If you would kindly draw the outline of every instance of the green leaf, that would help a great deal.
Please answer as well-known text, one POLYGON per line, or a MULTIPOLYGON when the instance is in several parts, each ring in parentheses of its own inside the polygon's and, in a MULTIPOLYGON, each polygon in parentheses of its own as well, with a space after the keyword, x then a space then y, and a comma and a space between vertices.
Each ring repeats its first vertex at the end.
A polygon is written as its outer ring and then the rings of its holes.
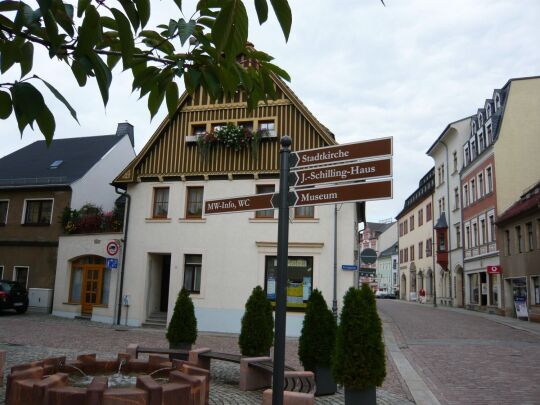
POLYGON ((271 3, 286 40, 288 40, 292 23, 292 13, 289 5, 287 0, 270 0, 271 3))
POLYGON ((213 72, 206 68, 201 68, 202 76, 202 85, 207 91, 210 96, 213 100, 217 99, 222 94, 221 89, 220 83, 218 78, 213 72))
POLYGON ((116 20, 108 16, 102 16, 101 15, 100 20, 102 26, 110 29, 116 31, 118 30, 118 26, 117 25, 116 20))
POLYGON ((52 4, 52 0, 37 0, 38 3, 42 12, 42 15, 46 15, 48 12, 52 4))
POLYGON ((114 55, 107 55, 107 65, 111 71, 112 71, 119 61, 120 61, 121 57, 122 56, 114 55))
POLYGON ((71 69, 80 87, 84 87, 86 85, 87 79, 87 74, 86 70, 83 66, 79 61, 79 60, 75 59, 71 65, 71 69))
POLYGON ((21 78, 28 74, 32 70, 33 62, 33 52, 34 50, 32 42, 27 42, 20 48, 20 54, 21 58, 20 60, 21 74, 21 78))
POLYGON ((29 123, 28 119, 19 106, 14 103, 13 104, 13 108, 16 118, 19 130, 22 136, 24 130, 29 123))
POLYGON ((188 71, 184 73, 184 79, 186 90, 191 94, 193 94, 195 90, 196 90, 200 83, 201 78, 201 74, 200 70, 194 69, 189 69, 188 71))
POLYGON ((89 4, 90 4, 91 0, 78 0, 77 11, 77 17, 80 18, 81 18, 89 4))
POLYGON ((264 66, 269 70, 278 76, 285 80, 290 82, 291 79, 289 75, 286 71, 275 65, 270 63, 265 63, 264 66))
POLYGON ((47 33, 48 39, 51 45, 49 53, 50 57, 56 55, 58 49, 62 41, 61 37, 58 34, 58 26, 56 21, 50 9, 46 14, 43 15, 43 19, 45 23, 45 28, 47 33))
POLYGON ((119 1, 127 15, 130 21, 134 31, 136 31, 139 29, 140 23, 139 15, 137 11, 133 2, 134 1, 128 0, 119 0, 119 1))
POLYGON ((18 59, 18 50, 16 46, 13 41, 7 41, 2 44, 0 42, 0 73, 4 73, 9 70, 18 59))
POLYGON ((166 100, 168 111, 169 117, 172 119, 173 116, 176 111, 178 104, 179 93, 177 84, 173 81, 171 81, 168 85, 166 91, 166 100))
POLYGON ((259 22, 262 26, 263 23, 267 21, 268 15, 268 7, 267 0, 255 0, 255 6, 259 22))
POLYGON ((112 79, 112 75, 108 67, 98 55, 93 52, 87 55, 90 62, 93 68, 100 91, 105 106, 107 105, 109 97, 109 89, 112 79))
POLYGON ((151 120, 154 117, 162 103, 165 95, 165 92, 159 89, 159 85, 155 84, 150 93, 150 95, 148 99, 148 108, 150 112, 151 116, 151 120))
POLYGON ((141 23, 142 28, 144 28, 148 22, 150 15, 151 10, 150 1, 148 0, 135 0, 141 23))
POLYGON ((5 1, 0 2, 0 12, 11 11, 17 11, 19 8, 20 1, 9 1, 7 0, 5 1))
POLYGON ((79 35, 77 45, 77 50, 83 54, 91 52, 93 48, 101 39, 102 28, 99 14, 93 5, 88 5, 85 12, 85 16, 83 22, 79 31, 79 35))
POLYGON ((171 19, 169 21, 169 25, 168 25, 166 30, 166 34, 168 37, 172 37, 175 33, 175 32, 178 27, 177 23, 175 20, 171 19))
POLYGON ((42 81, 58 100, 62 102, 70 112, 70 113, 75 120, 79 123, 76 112, 62 94, 54 87, 49 83, 40 77, 38 76, 34 76, 37 78, 42 81))
POLYGON ((180 11, 182 11, 182 0, 174 0, 175 4, 176 4, 180 11))
POLYGON ((14 27, 15 31, 20 31, 23 26, 27 26, 31 25, 33 18, 34 12, 31 7, 22 2, 21 2, 14 20, 14 27))
POLYGON ((112 8, 111 11, 115 18, 118 26, 118 30, 120 38, 121 43, 122 57, 124 70, 128 69, 130 65, 132 58, 134 50, 134 41, 133 36, 129 22, 125 15, 119 10, 115 8, 112 8))
POLYGON ((45 137, 46 142, 47 146, 51 144, 54 134, 55 130, 55 126, 56 126, 54 117, 48 107, 44 105, 44 107, 40 114, 36 117, 36 121, 41 131, 45 137))
POLYGON ((227 59, 232 60, 244 49, 247 41, 248 33, 248 16, 244 5, 241 0, 227 0, 217 17, 212 30, 212 38, 215 45, 219 56, 223 50, 227 59))
POLYGON ((8 93, 0 90, 0 119, 7 119, 11 114, 13 109, 11 97, 8 93))
POLYGON ((27 118, 29 123, 33 122, 46 106, 42 95, 33 85, 27 82, 16 82, 10 89, 12 95, 13 105, 17 107, 27 118))
POLYGON ((178 32, 182 47, 185 43, 193 33, 195 29, 196 25, 196 21, 192 20, 188 21, 187 23, 184 19, 180 19, 178 22, 178 32))

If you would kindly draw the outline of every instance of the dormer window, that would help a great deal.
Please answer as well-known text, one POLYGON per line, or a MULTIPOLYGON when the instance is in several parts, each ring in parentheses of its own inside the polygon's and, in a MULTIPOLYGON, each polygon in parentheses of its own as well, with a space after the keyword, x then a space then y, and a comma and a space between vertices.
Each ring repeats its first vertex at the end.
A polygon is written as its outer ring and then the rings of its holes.
POLYGON ((487 145, 491 144, 493 141, 493 137, 492 128, 491 124, 486 127, 487 137, 486 142, 487 140, 487 145))
POLYGON ((486 108, 486 112, 487 118, 488 119, 491 117, 492 113, 492 111, 491 104, 488 104, 486 108))
POLYGON ((484 118, 481 112, 480 114, 479 112, 478 117, 479 127, 481 128, 483 126, 484 122, 484 118))
POLYGON ((472 131, 473 136, 475 133, 476 135, 476 122, 474 121, 473 120, 471 125, 472 131))
POLYGON ((464 164, 465 166, 469 164, 470 160, 469 148, 468 144, 464 146, 464 164))
POLYGON ((495 96, 495 111, 498 111, 500 109, 501 105, 501 98, 499 93, 498 92, 495 96))
POLYGON ((485 136, 483 132, 483 130, 478 136, 479 144, 479 148, 478 152, 481 153, 485 148, 485 136))
POLYGON ((58 168, 63 162, 63 160, 55 160, 50 164, 49 169, 54 170, 58 168))
POLYGON ((476 158, 477 154, 477 148, 475 139, 474 138, 470 140, 471 148, 471 160, 474 160, 476 158))

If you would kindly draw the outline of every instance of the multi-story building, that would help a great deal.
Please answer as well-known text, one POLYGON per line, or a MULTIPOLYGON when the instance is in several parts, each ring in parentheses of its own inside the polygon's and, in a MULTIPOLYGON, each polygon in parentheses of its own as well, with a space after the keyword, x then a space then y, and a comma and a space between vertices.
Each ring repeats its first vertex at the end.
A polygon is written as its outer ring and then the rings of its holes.
POLYGON ((431 301, 435 292, 433 278, 434 261, 433 252, 433 195, 435 184, 435 176, 433 167, 422 178, 419 183, 419 187, 406 199, 403 210, 396 217, 398 226, 399 266, 400 282, 399 290, 401 300, 417 301, 420 290, 424 290, 426 294, 426 300, 431 301))
MULTIPOLYGON (((127 324, 138 326, 157 314, 170 319, 176 298, 182 286, 189 291, 194 302, 199 331, 239 332, 245 304, 253 288, 258 285, 263 286, 269 299, 275 300, 275 288, 277 241, 277 213, 272 209, 221 215, 205 215, 203 207, 205 200, 274 192, 278 189, 280 136, 291 135, 293 151, 336 144, 333 134, 318 121, 284 83, 276 79, 277 98, 249 112, 244 93, 214 101, 204 91, 198 90, 192 96, 185 94, 180 98, 177 111, 172 118, 165 119, 139 154, 114 181, 115 185, 125 188, 131 199, 126 249, 125 278, 122 294, 130 304, 127 324), (213 133, 228 124, 264 136, 259 143, 247 148, 226 147, 223 143, 213 141, 213 133), (200 143, 205 140, 212 141, 211 150, 206 154, 200 143)), ((332 305, 334 286, 334 271, 339 265, 355 263, 356 237, 355 204, 343 204, 337 209, 332 205, 298 208, 290 210, 287 335, 300 334, 304 309, 312 288, 319 288, 332 305), (333 231, 337 220, 337 234, 333 231)), ((347 289, 353 285, 353 272, 338 269, 336 286, 338 305, 347 289)))
POLYGON ((66 206, 76 210, 89 203, 111 210, 118 196, 110 185, 111 181, 135 155, 133 147, 133 127, 127 123, 120 123, 115 134, 110 135, 60 139, 56 139, 48 147, 44 141, 38 141, 0 159, 0 278, 16 280, 30 289, 38 288, 50 290, 54 288, 57 255, 58 237, 65 232, 59 220, 66 206))
POLYGON ((377 242, 378 252, 379 252, 376 264, 376 277, 379 290, 393 294, 397 291, 399 282, 398 271, 398 239, 397 222, 388 223, 389 226, 385 228, 379 236, 377 242))
MULTIPOLYGON (((363 230, 359 234, 359 239, 360 255, 364 249, 373 249, 378 254, 380 250, 379 243, 379 236, 392 225, 392 221, 384 221, 382 222, 366 222, 363 230)), ((368 283, 375 289, 380 289, 380 279, 378 271, 378 258, 372 263, 366 263, 360 262, 360 273, 359 283, 368 283)))
POLYGON ((440 230, 445 233, 447 243, 441 252, 441 244, 437 244, 436 254, 435 277, 437 289, 437 303, 445 305, 464 307, 464 284, 462 238, 461 209, 461 198, 460 171, 463 165, 462 145, 469 139, 471 118, 468 117, 448 124, 443 131, 427 152, 434 160, 435 168, 434 213, 435 223, 444 227, 440 230))

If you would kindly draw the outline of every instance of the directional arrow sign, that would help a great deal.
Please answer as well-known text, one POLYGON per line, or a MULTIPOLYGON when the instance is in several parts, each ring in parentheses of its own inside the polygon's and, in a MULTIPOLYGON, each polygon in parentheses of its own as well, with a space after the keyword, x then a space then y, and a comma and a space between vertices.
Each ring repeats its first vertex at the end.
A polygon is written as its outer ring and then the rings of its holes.
POLYGON ((332 166, 329 166, 300 170, 290 173, 290 178, 289 182, 290 186, 295 187, 315 185, 327 183, 335 183, 353 180, 391 176, 392 172, 391 167, 391 158, 366 162, 356 162, 332 166))
POLYGON ((205 215, 249 211, 271 209, 275 208, 272 203, 272 198, 275 193, 268 193, 266 194, 260 194, 248 196, 213 200, 207 200, 205 203, 205 215))
POLYGON ((296 197, 296 201, 291 205, 298 206, 306 206, 332 204, 343 202, 361 201, 368 200, 374 200, 392 198, 392 180, 385 180, 376 182, 362 183, 358 183, 328 187, 312 188, 301 190, 297 190, 293 192, 296 197))
POLYGON ((291 169, 299 167, 328 164, 344 161, 362 159, 380 156, 392 155, 392 138, 382 138, 380 139, 348 144, 339 145, 300 151, 291 153, 289 161, 291 169))

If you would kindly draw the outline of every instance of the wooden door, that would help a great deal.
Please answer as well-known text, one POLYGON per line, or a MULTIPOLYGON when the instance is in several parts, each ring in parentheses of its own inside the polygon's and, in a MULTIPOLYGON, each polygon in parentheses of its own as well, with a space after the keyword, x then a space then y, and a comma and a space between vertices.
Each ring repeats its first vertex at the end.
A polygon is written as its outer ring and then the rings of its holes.
POLYGON ((81 306, 81 312, 85 314, 91 314, 92 312, 93 305, 101 303, 102 286, 103 268, 102 266, 89 265, 85 265, 83 272, 83 280, 81 306))

